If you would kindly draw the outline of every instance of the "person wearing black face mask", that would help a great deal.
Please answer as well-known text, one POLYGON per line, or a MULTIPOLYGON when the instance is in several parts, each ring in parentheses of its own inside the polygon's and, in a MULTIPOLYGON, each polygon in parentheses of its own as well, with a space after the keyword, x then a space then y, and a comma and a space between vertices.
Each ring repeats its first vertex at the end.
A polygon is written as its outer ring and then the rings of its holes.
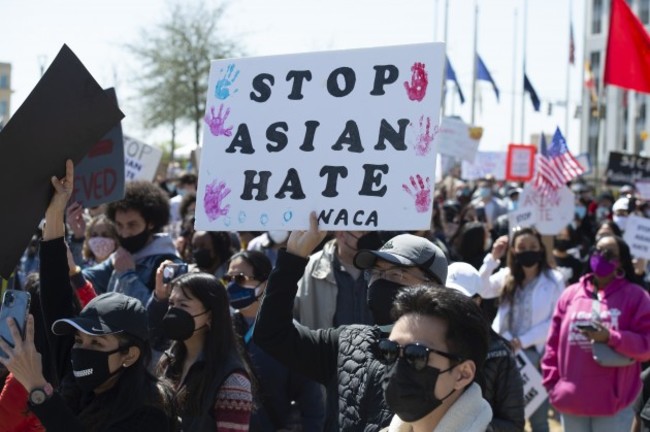
POLYGON ((326 243, 322 250, 312 255, 299 285, 295 308, 295 318, 303 324, 312 329, 327 328, 351 324, 373 324, 373 318, 366 301, 368 283, 361 270, 356 267, 353 262, 355 254, 362 249, 377 250, 383 244, 377 232, 351 231, 336 231, 334 239, 326 243))
POLYGON ((196 231, 192 235, 191 240, 192 260, 200 272, 201 271, 212 274, 219 279, 226 273, 228 265, 228 261, 232 255, 232 243, 229 233, 223 232, 196 231))
MULTIPOLYGON (((510 342, 515 351, 522 350, 532 363, 538 367, 551 322, 554 308, 565 286, 561 273, 549 267, 546 256, 546 251, 539 233, 533 228, 515 229, 509 244, 507 235, 495 240, 491 253, 487 254, 479 271, 484 283, 485 292, 480 293, 483 298, 499 298, 500 305, 492 328, 510 342), (500 259, 507 252, 507 266, 493 273, 500 264, 500 259)), ((549 405, 547 400, 531 415, 530 420, 533 432, 545 432, 549 431, 548 418, 549 405)))
POLYGON ((101 263, 83 270, 82 275, 92 283, 96 291, 101 293, 115 291, 124 293, 139 300, 144 304, 149 300, 155 287, 155 272, 162 261, 167 260, 177 263, 182 262, 169 235, 161 232, 169 219, 169 202, 164 192, 157 186, 149 182, 129 182, 126 187, 124 199, 109 204, 107 208, 107 217, 115 223, 120 247, 107 259, 101 263))
POLYGON ((387 366, 383 386, 386 403, 395 413, 387 432, 416 431, 479 432, 485 431, 492 417, 490 405, 482 398, 480 386, 474 381, 486 358, 488 345, 488 327, 479 308, 468 298, 457 292, 441 287, 410 287, 401 291, 395 299, 394 312, 397 319, 389 337, 381 340, 374 347, 378 356, 387 366))
POLYGON ((383 397, 382 385, 385 367, 371 348, 382 338, 386 337, 392 320, 389 312, 395 295, 407 285, 435 285, 447 279, 447 261, 442 251, 426 239, 408 234, 403 234, 392 238, 378 250, 361 250, 355 255, 354 264, 367 272, 369 282, 368 301, 376 325, 351 325, 315 330, 296 325, 291 318, 298 281, 302 276, 310 254, 325 237, 325 233, 319 231, 316 213, 311 213, 309 231, 291 233, 286 251, 281 251, 267 285, 265 297, 258 314, 253 337, 254 342, 281 363, 291 369, 328 386, 328 400, 327 431, 376 431, 389 424, 393 413, 383 397))
POLYGON ((570 224, 554 237, 553 255, 555 259, 556 269, 562 274, 564 283, 567 286, 577 282, 581 276, 584 265, 581 261, 567 251, 577 246, 577 234, 570 224))

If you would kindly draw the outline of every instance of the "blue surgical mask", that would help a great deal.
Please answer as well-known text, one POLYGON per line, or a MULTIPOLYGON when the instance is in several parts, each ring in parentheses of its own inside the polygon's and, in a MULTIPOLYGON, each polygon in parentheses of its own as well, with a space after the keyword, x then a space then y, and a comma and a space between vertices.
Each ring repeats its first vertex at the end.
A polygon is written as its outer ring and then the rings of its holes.
POLYGON ((231 281, 227 286, 228 295, 230 299, 230 303, 233 308, 241 310, 253 304, 257 300, 256 289, 252 288, 245 287, 241 285, 234 281, 231 281))
POLYGON ((584 219, 586 215, 587 210, 585 206, 580 205, 575 207, 575 213, 580 220, 584 219))
POLYGON ((484 187, 482 187, 478 189, 478 193, 479 197, 483 198, 487 198, 490 197, 491 193, 491 192, 490 188, 484 187))
POLYGON ((518 201, 509 201, 508 204, 508 210, 511 211, 516 211, 518 208, 518 201))

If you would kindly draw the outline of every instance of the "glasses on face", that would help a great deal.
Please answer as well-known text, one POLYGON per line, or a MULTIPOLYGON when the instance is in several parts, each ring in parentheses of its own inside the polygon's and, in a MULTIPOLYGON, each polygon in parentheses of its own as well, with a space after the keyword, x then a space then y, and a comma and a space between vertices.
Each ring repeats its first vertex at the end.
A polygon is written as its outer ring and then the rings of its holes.
POLYGON ((364 276, 367 281, 381 279, 389 280, 397 282, 401 282, 405 276, 405 270, 402 268, 396 267, 392 267, 387 269, 379 269, 375 268, 364 271, 364 276))
POLYGON ((463 361, 461 357, 448 353, 433 349, 417 343, 401 346, 396 342, 386 339, 381 339, 377 344, 377 350, 381 361, 385 364, 390 365, 395 363, 399 357, 403 358, 409 366, 418 371, 423 370, 428 364, 430 354, 434 353, 453 361, 459 363, 463 361))
POLYGON ((607 260, 609 260, 618 259, 618 255, 613 251, 609 249, 603 248, 602 249, 596 248, 594 252, 596 254, 601 256, 607 260))
POLYGON ((229 274, 222 276, 222 280, 226 285, 232 281, 235 281, 236 283, 241 285, 247 282, 254 281, 255 281, 255 279, 242 273, 241 273, 233 275, 229 274))

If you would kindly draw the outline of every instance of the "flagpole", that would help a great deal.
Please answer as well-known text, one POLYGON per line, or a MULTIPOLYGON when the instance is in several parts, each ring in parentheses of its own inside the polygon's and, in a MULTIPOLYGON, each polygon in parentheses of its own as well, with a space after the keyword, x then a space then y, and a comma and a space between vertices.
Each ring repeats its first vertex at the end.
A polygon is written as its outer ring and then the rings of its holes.
POLYGON ((478 1, 474 0, 475 8, 474 33, 473 65, 472 84, 472 95, 471 118, 471 124, 475 126, 475 114, 476 96, 476 92, 477 84, 476 86, 477 68, 477 49, 478 17, 478 1))
POLYGON ((517 47, 517 35, 518 31, 517 27, 518 21, 518 10, 515 6, 514 13, 514 27, 513 50, 513 69, 512 84, 513 92, 512 101, 511 124, 511 142, 514 143, 515 141, 515 123, 516 101, 516 92, 517 84, 516 86, 517 79, 516 81, 517 47))
MULTIPOLYGON (((444 33, 445 53, 447 53, 449 45, 448 42, 448 14, 449 0, 445 0, 445 5, 444 28, 444 33)), ((447 86, 446 65, 445 70, 443 74, 443 85, 444 95, 442 107, 442 115, 444 118, 446 111, 446 105, 448 90, 447 86)), ((454 94, 451 97, 452 111, 452 115, 454 110, 454 94)), ((436 0, 436 21, 437 23, 438 0, 436 0)), ((437 34, 437 25, 436 27, 436 36, 437 34)), ((447 56, 445 60, 447 62, 447 56)))
MULTIPOLYGON (((524 75, 526 72, 526 59, 527 37, 527 20, 528 4, 528 0, 524 0, 523 25, 523 69, 524 75)), ((522 91, 522 96, 521 123, 521 130, 520 134, 521 139, 520 142, 525 143, 524 139, 525 133, 525 116, 526 106, 525 102, 526 96, 526 91, 522 91)), ((523 76, 522 81, 519 85, 523 85, 523 76)))
MULTIPOLYGON (((569 51, 569 55, 567 58, 566 87, 565 104, 566 102, 565 113, 565 127, 564 136, 569 139, 569 126, 570 104, 570 80, 571 58, 571 54, 569 51)), ((569 36, 570 40, 569 50, 571 50, 571 45, 574 44, 573 40, 572 17, 572 0, 569 0, 569 12, 570 34, 569 36)))

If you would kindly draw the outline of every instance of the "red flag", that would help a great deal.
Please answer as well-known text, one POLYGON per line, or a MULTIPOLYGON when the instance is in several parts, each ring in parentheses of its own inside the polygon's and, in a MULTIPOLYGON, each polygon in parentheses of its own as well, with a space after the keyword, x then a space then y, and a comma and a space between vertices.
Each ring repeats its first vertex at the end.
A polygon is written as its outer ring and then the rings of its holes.
POLYGON ((650 94, 650 37, 641 22, 634 14, 625 0, 611 0, 611 6, 609 31, 604 78, 605 83, 650 94))

